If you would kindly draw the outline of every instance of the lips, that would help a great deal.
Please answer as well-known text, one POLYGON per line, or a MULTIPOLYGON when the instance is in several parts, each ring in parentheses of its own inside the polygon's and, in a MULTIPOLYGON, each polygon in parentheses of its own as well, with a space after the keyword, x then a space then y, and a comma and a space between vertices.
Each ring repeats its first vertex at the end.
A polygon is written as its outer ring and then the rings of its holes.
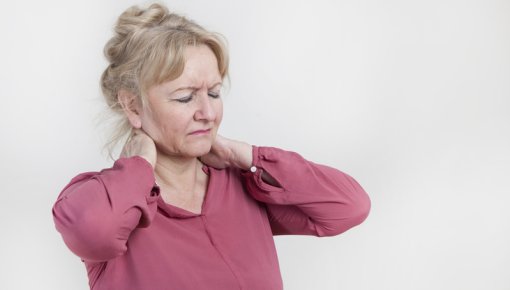
POLYGON ((200 129, 202 130, 197 130, 190 133, 190 135, 200 135, 207 134, 212 130, 210 129, 200 129))

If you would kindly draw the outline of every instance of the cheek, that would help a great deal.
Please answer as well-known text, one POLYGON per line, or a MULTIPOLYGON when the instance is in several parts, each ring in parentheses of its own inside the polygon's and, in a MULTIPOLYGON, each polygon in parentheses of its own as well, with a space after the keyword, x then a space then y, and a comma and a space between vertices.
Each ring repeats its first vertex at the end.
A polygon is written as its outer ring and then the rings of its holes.
POLYGON ((192 111, 181 109, 179 110, 171 110, 165 112, 159 116, 156 124, 160 129, 163 138, 167 140, 177 138, 177 139, 186 134, 190 128, 190 124, 193 120, 192 111))
POLYGON ((223 104, 221 100, 220 100, 217 106, 216 111, 216 123, 219 125, 221 123, 223 115, 223 104))
POLYGON ((167 139, 172 136, 175 136, 176 134, 182 126, 182 124, 180 124, 178 119, 174 119, 169 117, 165 118, 159 119, 157 125, 160 131, 162 136, 160 137, 167 139))
POLYGON ((175 122, 169 117, 172 116, 164 112, 153 110, 151 114, 145 114, 145 120, 144 127, 149 134, 154 140, 159 141, 164 140, 167 136, 172 135, 173 130, 172 125, 175 122))

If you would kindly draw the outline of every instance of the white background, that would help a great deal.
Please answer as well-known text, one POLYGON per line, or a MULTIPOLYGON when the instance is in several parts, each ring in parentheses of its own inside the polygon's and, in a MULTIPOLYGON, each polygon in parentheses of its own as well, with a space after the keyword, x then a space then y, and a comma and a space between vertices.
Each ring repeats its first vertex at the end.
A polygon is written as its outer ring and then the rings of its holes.
MULTIPOLYGON (((276 241, 285 288, 292 290, 324 289, 367 290, 444 290, 510 290, 510 0, 442 0, 420 1, 395 0, 325 1, 220 1, 190 0, 168 2, 169 7, 226 36, 231 50, 231 88, 224 98, 225 116, 221 134, 255 144, 276 146, 299 152, 308 159, 336 167, 354 176, 370 195, 373 203, 371 214, 364 224, 334 238, 278 237, 276 241)), ((111 163, 101 152, 105 129, 99 116, 103 109, 98 80, 106 64, 101 52, 116 18, 126 7, 140 2, 111 0, 67 1, 5 1, 0 19, 0 89, 2 104, 0 108, 0 172, 2 187, 0 198, 0 289, 88 289, 85 267, 65 246, 53 224, 51 208, 61 188, 77 173, 109 167, 111 163)))

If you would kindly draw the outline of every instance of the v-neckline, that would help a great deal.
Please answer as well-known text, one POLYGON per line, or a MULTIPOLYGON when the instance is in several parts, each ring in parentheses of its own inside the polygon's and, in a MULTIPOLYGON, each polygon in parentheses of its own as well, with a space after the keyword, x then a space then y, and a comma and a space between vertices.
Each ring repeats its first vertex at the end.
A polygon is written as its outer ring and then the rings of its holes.
POLYGON ((164 201, 160 195, 157 202, 158 210, 164 211, 162 212, 169 217, 174 218, 191 218, 196 217, 203 216, 207 210, 209 202, 208 201, 211 195, 214 180, 211 168, 204 164, 202 167, 203 172, 208 176, 206 188, 203 199, 200 213, 196 213, 177 206, 168 203, 164 201))

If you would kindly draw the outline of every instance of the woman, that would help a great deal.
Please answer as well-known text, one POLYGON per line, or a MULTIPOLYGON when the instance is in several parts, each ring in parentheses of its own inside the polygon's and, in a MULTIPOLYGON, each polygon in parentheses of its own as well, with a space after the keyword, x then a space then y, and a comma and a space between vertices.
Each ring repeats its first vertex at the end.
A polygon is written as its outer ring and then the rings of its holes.
POLYGON ((275 148, 254 146, 216 135, 222 116, 221 86, 228 69, 228 55, 220 38, 181 16, 169 13, 163 5, 154 4, 146 9, 131 7, 118 18, 115 36, 106 44, 105 53, 110 63, 102 77, 102 89, 110 107, 124 116, 122 130, 116 135, 131 134, 113 168, 78 175, 64 188, 53 208, 55 224, 68 247, 83 260, 88 269, 90 289, 283 289, 273 235, 294 234, 325 236, 336 235, 362 222, 368 214, 370 206, 369 198, 357 182, 349 176, 335 169, 307 161, 298 154, 275 148))

